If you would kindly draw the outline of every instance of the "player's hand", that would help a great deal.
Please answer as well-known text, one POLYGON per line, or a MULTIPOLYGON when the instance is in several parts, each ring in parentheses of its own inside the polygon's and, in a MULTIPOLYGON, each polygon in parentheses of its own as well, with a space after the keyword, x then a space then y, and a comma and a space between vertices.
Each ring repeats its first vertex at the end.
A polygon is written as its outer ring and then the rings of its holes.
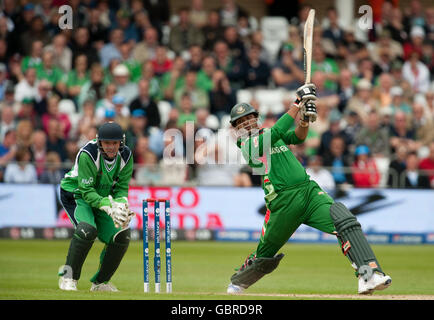
POLYGON ((129 206, 128 201, 126 197, 118 198, 114 199, 109 196, 111 201, 111 203, 113 210, 113 215, 112 217, 115 223, 116 227, 121 227, 123 228, 129 225, 129 223, 134 215, 135 215, 135 213, 129 209, 129 206))
POLYGON ((296 94, 297 100, 298 100, 300 105, 304 103, 306 103, 311 100, 313 101, 317 99, 316 92, 316 87, 313 83, 309 83, 300 87, 296 90, 296 94))
POLYGON ((300 110, 301 115, 301 119, 306 122, 315 122, 317 118, 317 111, 316 106, 314 101, 310 100, 305 103, 302 106, 300 110))
POLYGON ((113 209, 111 204, 111 200, 109 197, 112 197, 110 196, 108 197, 104 197, 100 202, 99 207, 99 209, 105 212, 110 216, 112 216, 113 213, 113 209))

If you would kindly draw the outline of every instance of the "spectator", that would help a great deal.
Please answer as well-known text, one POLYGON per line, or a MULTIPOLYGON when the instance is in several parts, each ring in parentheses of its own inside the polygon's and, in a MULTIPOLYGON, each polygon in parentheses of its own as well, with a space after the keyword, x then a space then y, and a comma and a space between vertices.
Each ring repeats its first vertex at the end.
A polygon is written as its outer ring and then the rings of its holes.
MULTIPOLYGON (((105 42, 108 42, 109 29, 101 23, 100 19, 101 11, 99 8, 90 8, 89 13, 89 23, 87 28, 89 32, 89 36, 90 40, 94 45, 94 47, 99 49, 103 47, 105 42)), ((95 62, 97 61, 92 61, 95 62)))
POLYGON ((413 129, 409 127, 405 113, 401 112, 396 112, 394 118, 394 122, 390 129, 390 139, 389 139, 392 152, 395 152, 396 148, 400 145, 406 145, 410 152, 418 150, 418 145, 415 140, 415 133, 413 129))
POLYGON ((431 188, 434 188, 434 141, 432 141, 429 145, 429 154, 426 158, 422 159, 419 165, 419 169, 421 170, 425 170, 429 177, 430 181, 431 188))
POLYGON ((7 165, 4 174, 4 183, 37 183, 37 174, 34 166, 31 162, 30 164, 31 156, 30 150, 26 147, 21 147, 17 149, 15 156, 15 162, 12 162, 7 165))
MULTIPOLYGON (((130 120, 130 114, 129 109, 123 97, 119 95, 115 95, 113 99, 114 109, 115 114, 114 119, 115 122, 119 124, 122 128, 123 131, 126 131, 128 129, 130 120)), ((107 117, 107 112, 106 115, 107 117)))
POLYGON ((358 145, 355 151, 355 160, 352 166, 352 171, 354 186, 361 188, 370 188, 377 187, 380 181, 380 174, 376 166, 375 160, 371 157, 369 147, 365 145, 358 145))
POLYGON ((201 108, 209 109, 209 97, 207 92, 201 89, 197 85, 197 72, 193 70, 187 70, 185 77, 185 82, 184 86, 180 87, 181 88, 175 90, 174 97, 174 102, 176 107, 180 107, 181 98, 185 93, 189 94, 192 100, 192 105, 194 111, 201 108))
POLYGON ((125 102, 127 105, 137 96, 138 92, 137 85, 129 80, 130 73, 127 67, 123 64, 119 64, 113 69, 114 83, 117 88, 117 93, 121 95, 125 98, 125 102))
POLYGON ((405 170, 406 169, 406 165, 407 151, 408 153, 407 147, 406 147, 402 145, 397 148, 396 153, 392 156, 391 160, 392 160, 389 165, 388 176, 388 180, 387 185, 390 187, 395 188, 399 187, 400 182, 400 178, 405 170))
POLYGON ((223 40, 227 43, 230 53, 231 57, 237 60, 245 61, 247 57, 246 54, 246 50, 244 44, 241 40, 238 33, 236 26, 232 26, 228 26, 225 28, 223 36, 223 40))
MULTIPOLYGON (((337 122, 339 128, 341 116, 339 112, 336 112, 336 108, 333 113, 333 111, 326 103, 323 99, 317 99, 316 103, 317 109, 317 120, 313 123, 310 126, 309 132, 313 131, 320 136, 330 128, 332 122, 337 122)), ((294 102, 292 96, 284 102, 286 104, 288 111, 293 102, 294 102)))
POLYGON ((14 111, 12 107, 10 106, 3 106, 1 109, 0 134, 0 142, 3 142, 6 133, 11 130, 15 129, 16 125, 16 123, 14 111))
POLYGON ((59 155, 55 152, 52 151, 47 153, 46 160, 46 168, 39 178, 39 182, 43 184, 55 184, 55 185, 59 184, 63 177, 65 173, 63 169, 62 168, 62 163, 59 155))
POLYGON ((420 59, 421 55, 416 52, 412 52, 408 60, 404 64, 402 70, 402 74, 404 79, 410 83, 412 90, 416 93, 425 93, 429 90, 430 80, 430 74, 429 70, 426 65, 421 62, 420 59))
POLYGON ((393 80, 390 74, 391 73, 382 73, 378 78, 378 86, 373 90, 374 97, 378 102, 379 100, 379 105, 380 109, 383 107, 389 106, 391 104, 392 98, 391 94, 391 90, 393 86, 393 80))
POLYGON ((216 62, 213 56, 205 56, 202 61, 202 65, 200 69, 197 74, 197 86, 205 91, 209 93, 213 88, 213 76, 217 69, 216 66, 216 62))
POLYGON ((189 49, 188 54, 189 52, 189 58, 186 64, 186 68, 190 70, 195 70, 193 71, 199 72, 202 66, 203 57, 203 51, 201 46, 195 44, 189 47, 189 49))
POLYGON ((42 67, 37 70, 37 79, 40 80, 44 79, 50 82, 54 90, 56 90, 60 95, 64 96, 67 92, 66 88, 66 84, 62 81, 63 77, 63 74, 62 70, 54 65, 54 53, 51 51, 44 51, 42 55, 42 67))
POLYGON ((155 58, 151 60, 154 70, 156 76, 159 77, 163 76, 164 74, 168 72, 172 69, 173 63, 172 59, 170 59, 168 55, 167 48, 161 45, 156 48, 155 54, 155 58))
POLYGON ((246 68, 246 75, 245 86, 246 88, 257 87, 267 87, 270 75, 270 68, 266 62, 260 60, 261 47, 257 45, 252 45, 249 50, 246 68))
POLYGON ((39 127, 40 125, 40 120, 41 120, 34 109, 34 102, 32 99, 24 98, 21 103, 21 107, 18 112, 16 116, 17 121, 24 120, 29 120, 31 123, 33 127, 39 127))
MULTIPOLYGON (((78 112, 81 112, 84 101, 91 99, 96 101, 100 103, 100 100, 104 99, 107 88, 104 88, 104 82, 103 84, 104 76, 104 70, 99 63, 96 63, 91 66, 89 79, 84 83, 81 87, 80 93, 77 100, 78 102, 78 112)), ((117 89, 115 84, 110 84, 114 91, 110 94, 114 95, 117 89)), ((112 95, 109 99, 110 103, 111 102, 112 95)), ((98 108, 99 104, 97 103, 96 107, 98 108)))
POLYGON ((184 126, 187 121, 196 122, 196 116, 194 112, 193 103, 192 99, 189 93, 185 92, 186 93, 183 93, 180 100, 179 109, 179 116, 177 122, 178 129, 184 126))
POLYGON ((151 27, 145 29, 143 33, 143 40, 137 43, 134 47, 132 54, 133 58, 139 63, 141 64, 145 63, 149 60, 155 59, 156 51, 159 45, 158 38, 158 33, 157 28, 151 27))
POLYGON ((137 83, 141 76, 141 64, 133 58, 131 53, 133 48, 132 44, 128 42, 124 42, 121 46, 120 48, 121 58, 122 56, 121 63, 123 64, 128 68, 130 75, 130 81, 137 83))
POLYGON ((422 26, 413 26, 411 29, 409 41, 405 43, 403 47, 404 53, 404 58, 407 62, 408 61, 414 53, 418 53, 419 56, 422 56, 422 46, 425 35, 425 32, 422 26))
POLYGON ((174 59, 173 68, 169 71, 163 74, 161 78, 161 84, 162 98, 173 103, 175 90, 176 90, 184 86, 185 80, 185 61, 180 55, 174 59))
POLYGON ((89 18, 88 16, 88 12, 85 7, 81 5, 80 0, 69 0, 68 4, 70 5, 72 10, 73 16, 72 15, 73 28, 77 28, 83 26, 87 27, 89 18))
POLYGON ((219 13, 221 20, 221 22, 224 27, 232 25, 236 25, 239 17, 242 16, 248 17, 248 15, 247 11, 240 6, 234 1, 236 0, 222 0, 221 2, 222 4, 220 8, 219 6, 219 13))
POLYGON ((425 189, 430 189, 430 181, 428 175, 425 174, 425 172, 419 172, 419 159, 416 152, 409 152, 407 155, 406 160, 405 181, 404 188, 425 189))
POLYGON ((323 162, 322 158, 318 155, 314 155, 309 158, 308 162, 308 166, 306 169, 306 173, 309 175, 310 179, 316 181, 319 185, 323 189, 331 191, 335 189, 336 184, 332 175, 327 169, 323 168, 323 162))
POLYGON ((398 86, 396 86, 391 88, 390 92, 391 96, 391 102, 390 107, 392 110, 392 114, 394 114, 399 111, 401 111, 408 115, 412 112, 411 107, 403 98, 404 98, 404 93, 402 88, 398 86))
POLYGON ((191 1, 190 20, 193 26, 200 29, 206 25, 207 21, 207 12, 204 8, 203 4, 203 0, 193 0, 191 1))
POLYGON ((21 147, 25 147, 29 148, 31 144, 31 139, 34 128, 32 123, 31 120, 27 119, 23 119, 18 121, 16 129, 16 137, 17 145, 21 147))
POLYGON ((209 10, 208 16, 206 25, 202 28, 202 32, 204 36, 204 42, 203 49, 208 52, 212 51, 216 42, 223 39, 224 28, 220 22, 220 15, 218 10, 209 10))
MULTIPOLYGON (((131 3, 137 6, 137 9, 133 11, 134 21, 134 25, 136 29, 139 36, 139 39, 141 42, 144 38, 145 30, 152 28, 153 28, 153 26, 150 21, 150 18, 147 12, 142 8, 140 7, 143 7, 143 3, 139 0, 136 0, 131 3)), ((159 39, 160 35, 160 34, 157 29, 157 39, 159 39)))
POLYGON ((148 13, 151 20, 151 23, 159 28, 161 28, 163 24, 164 25, 168 24, 170 15, 170 8, 169 1, 167 0, 161 0, 157 1, 149 0, 145 0, 143 1, 145 9, 148 13))
POLYGON ((223 116, 229 114, 231 109, 236 103, 236 93, 232 88, 228 79, 223 71, 219 70, 213 73, 212 81, 213 81, 212 89, 209 96, 210 98, 210 113, 216 116, 221 120, 223 116))
POLYGON ((43 130, 35 130, 32 135, 32 143, 30 146, 30 151, 32 154, 32 161, 35 165, 37 175, 40 177, 45 168, 45 164, 47 153, 47 136, 43 130))
POLYGON ((149 93, 150 97, 151 97, 157 101, 161 100, 163 95, 162 91, 160 87, 160 82, 158 78, 155 75, 154 69, 152 64, 149 60, 142 65, 142 73, 141 80, 145 80, 149 81, 149 93))
POLYGON ((337 93, 339 98, 338 109, 341 113, 344 113, 346 109, 348 103, 351 98, 355 95, 356 89, 354 85, 353 86, 352 76, 353 78, 351 71, 348 69, 344 69, 340 71, 338 85, 337 93))
POLYGON ((139 34, 138 36, 137 30, 134 24, 131 20, 131 16, 129 11, 125 9, 119 9, 116 13, 116 19, 114 24, 114 28, 117 28, 123 31, 124 37, 124 41, 129 42, 133 44, 137 43, 140 39, 139 34))
POLYGON ((404 28, 403 21, 403 17, 401 9, 397 7, 392 9, 390 21, 384 26, 384 29, 388 31, 390 34, 391 38, 395 41, 399 43, 403 43, 407 40, 408 35, 404 28))
POLYGON ((61 125, 58 120, 54 118, 50 118, 48 121, 47 134, 47 151, 53 151, 57 152, 60 156, 63 163, 67 158, 66 150, 65 145, 65 141, 63 138, 63 134, 62 130, 61 125))
POLYGON ((421 103, 415 102, 413 104, 413 108, 412 115, 413 113, 412 123, 411 127, 415 130, 415 140, 422 146, 428 146, 430 142, 434 141, 434 127, 433 118, 429 117, 425 110, 425 107, 421 103))
POLYGON ((21 101, 25 98, 33 99, 37 96, 36 69, 34 68, 29 68, 25 71, 24 76, 24 77, 15 87, 14 101, 21 101))
POLYGON ((169 38, 169 46, 176 54, 180 54, 188 49, 191 45, 196 44, 202 46, 204 42, 204 37, 200 29, 191 24, 190 17, 190 13, 189 9, 185 7, 182 7, 178 10, 179 22, 171 28, 169 38))
POLYGON ((5 167, 15 158, 16 150, 17 152, 16 135, 16 131, 13 129, 11 129, 6 132, 3 140, 0 144, 0 181, 4 181, 4 173, 5 167))
POLYGON ((48 97, 52 94, 52 85, 48 80, 44 79, 42 79, 42 80, 38 82, 37 89, 38 91, 36 96, 34 100, 34 109, 39 118, 40 117, 45 113, 47 112, 48 97))
POLYGON ((60 99, 57 95, 52 95, 48 100, 47 111, 48 112, 42 115, 42 120, 43 130, 48 134, 49 127, 49 123, 51 119, 55 119, 59 124, 59 136, 64 139, 68 139, 72 126, 69 116, 65 113, 59 112, 59 103, 60 99))
POLYGON ((327 14, 328 26, 323 32, 322 37, 328 39, 329 39, 333 42, 335 46, 343 40, 344 33, 343 29, 339 26, 338 19, 338 15, 337 11, 335 7, 331 7, 327 8, 327 14))
POLYGON ((272 69, 271 74, 274 82, 277 86, 282 87, 289 90, 294 90, 300 86, 304 81, 304 76, 302 63, 294 60, 292 51, 294 46, 288 44, 282 48, 280 60, 276 64, 272 69))
POLYGON ((217 68, 223 70, 226 74, 230 82, 232 87, 236 90, 241 89, 243 85, 245 77, 245 71, 242 62, 233 58, 230 53, 227 43, 221 40, 220 40, 215 43, 213 52, 216 58, 217 68))
POLYGON ((312 56, 312 72, 313 74, 318 71, 322 71, 325 75, 325 88, 332 91, 332 92, 336 92, 337 88, 337 83, 339 76, 339 68, 335 60, 327 57, 326 56, 324 49, 322 45, 318 43, 313 47, 312 56))
POLYGON ((367 123, 368 116, 370 112, 379 110, 379 102, 373 98, 372 87, 371 83, 367 79, 363 79, 358 82, 356 89, 356 95, 349 100, 347 106, 347 110, 356 112, 360 117, 363 124, 367 123))
MULTIPOLYGON (((84 54, 88 59, 88 65, 91 66, 95 63, 99 63, 100 61, 98 52, 102 49, 103 46, 100 46, 98 49, 93 46, 90 40, 90 37, 88 29, 83 27, 79 27, 81 28, 74 29, 73 40, 72 38, 71 48, 73 55, 72 59, 73 63, 78 55, 84 54)), ((75 68, 74 64, 71 68, 75 68)))
POLYGON ((322 98, 325 100, 335 100, 337 105, 339 99, 335 91, 331 90, 330 89, 326 87, 327 79, 327 77, 325 73, 321 71, 316 71, 312 76, 312 83, 315 84, 316 88, 316 93, 318 98, 322 98))
POLYGON ((344 153, 346 148, 345 141, 341 136, 336 136, 331 139, 330 146, 330 153, 325 155, 324 156, 324 165, 330 167, 331 167, 331 173, 334 179, 336 185, 348 184, 352 184, 352 176, 349 172, 345 172, 345 167, 349 167, 350 163, 347 157, 344 153))
POLYGON ((143 110, 147 117, 148 125, 151 126, 159 127, 161 120, 160 115, 157 104, 154 100, 150 95, 150 81, 143 79, 138 82, 138 95, 129 105, 129 110, 131 114, 136 110, 139 109, 143 110))
POLYGON ((53 65, 61 70, 66 73, 70 71, 72 67, 72 57, 73 55, 71 49, 67 45, 67 37, 62 33, 58 33, 53 39, 51 44, 45 46, 44 51, 53 51, 53 65))
POLYGON ((66 85, 68 96, 77 103, 78 101, 78 97, 80 93, 82 88, 90 79, 90 74, 88 70, 88 64, 87 58, 84 54, 76 56, 75 61, 74 68, 65 75, 63 81, 66 85))
POLYGON ((116 59, 121 59, 120 47, 124 40, 124 34, 123 30, 116 28, 111 31, 109 37, 110 41, 102 47, 99 51, 99 56, 102 66, 106 69, 109 65, 111 60, 116 59))
POLYGON ((94 100, 89 99, 84 102, 78 123, 76 136, 81 137, 79 136, 84 136, 85 133, 89 130, 94 127, 97 127, 98 123, 97 119, 95 115, 95 104, 94 100))
POLYGON ((38 70, 38 69, 42 68, 42 60, 43 46, 43 42, 39 40, 33 40, 31 46, 31 50, 30 55, 24 56, 22 60, 21 61, 21 69, 24 74, 28 68, 34 68, 38 70))
POLYGON ((137 143, 134 149, 134 158, 136 163, 138 167, 135 171, 134 177, 138 185, 152 185, 159 184, 161 180, 161 172, 159 169, 157 156, 149 149, 148 137, 142 136, 137 139, 137 143))
MULTIPOLYGON (((350 149, 355 143, 356 137, 359 133, 362 128, 362 124, 361 123, 360 118, 356 112, 351 111, 345 116, 344 121, 345 119, 345 124, 342 129, 344 133, 349 137, 348 142, 350 149)), ((387 129, 388 131, 388 126, 387 129)))
POLYGON ((325 161, 327 157, 331 155, 331 142, 333 138, 338 136, 344 139, 344 154, 348 154, 348 149, 349 138, 343 131, 340 126, 341 118, 336 112, 332 112, 334 113, 330 113, 329 119, 330 125, 329 129, 324 132, 321 136, 321 140, 319 149, 318 154, 323 157, 324 161, 325 161))
POLYGON ((24 32, 20 34, 20 46, 21 50, 24 55, 29 55, 31 51, 31 45, 33 41, 38 40, 42 41, 43 45, 47 45, 50 41, 49 33, 44 30, 44 22, 40 16, 35 16, 31 19, 30 26, 27 30, 27 27, 24 32))
POLYGON ((369 149, 372 156, 377 157, 382 157, 382 158, 390 156, 390 145, 389 141, 390 137, 388 128, 382 128, 380 125, 380 118, 378 113, 374 111, 371 111, 368 116, 365 126, 361 128, 359 132, 355 137, 355 145, 366 145, 369 149))

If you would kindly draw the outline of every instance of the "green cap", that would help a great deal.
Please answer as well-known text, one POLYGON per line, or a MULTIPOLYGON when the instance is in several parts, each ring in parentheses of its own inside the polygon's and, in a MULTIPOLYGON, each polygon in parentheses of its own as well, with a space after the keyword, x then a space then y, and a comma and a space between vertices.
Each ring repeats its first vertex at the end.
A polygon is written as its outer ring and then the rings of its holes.
POLYGON ((232 109, 230 115, 230 122, 233 127, 235 122, 235 121, 241 118, 250 114, 254 114, 258 117, 258 112, 248 103, 246 103, 242 102, 235 105, 232 109))

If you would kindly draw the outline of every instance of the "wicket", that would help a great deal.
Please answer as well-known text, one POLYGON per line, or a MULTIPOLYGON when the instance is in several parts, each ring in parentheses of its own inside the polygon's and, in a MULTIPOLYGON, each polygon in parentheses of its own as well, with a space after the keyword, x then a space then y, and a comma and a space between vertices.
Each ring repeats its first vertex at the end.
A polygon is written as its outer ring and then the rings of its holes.
POLYGON ((155 292, 160 293, 160 283, 161 279, 160 275, 161 271, 160 242, 160 203, 164 203, 165 215, 165 249, 166 271, 166 293, 172 293, 171 252, 171 234, 170 211, 170 200, 164 199, 147 199, 143 201, 142 207, 143 219, 143 254, 144 276, 144 292, 150 292, 149 283, 149 248, 148 225, 148 210, 149 212, 148 204, 149 202, 154 203, 154 262, 155 284, 155 292))

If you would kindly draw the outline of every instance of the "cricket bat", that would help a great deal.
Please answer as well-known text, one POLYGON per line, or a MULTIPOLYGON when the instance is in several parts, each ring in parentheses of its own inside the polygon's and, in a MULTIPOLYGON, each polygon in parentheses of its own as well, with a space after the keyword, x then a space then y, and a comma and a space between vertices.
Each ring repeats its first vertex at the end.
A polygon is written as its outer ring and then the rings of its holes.
POLYGON ((307 19, 304 26, 304 46, 303 50, 304 56, 304 66, 305 80, 305 84, 310 83, 311 81, 311 72, 312 52, 313 30, 314 26, 315 14, 315 9, 310 9, 307 19))

